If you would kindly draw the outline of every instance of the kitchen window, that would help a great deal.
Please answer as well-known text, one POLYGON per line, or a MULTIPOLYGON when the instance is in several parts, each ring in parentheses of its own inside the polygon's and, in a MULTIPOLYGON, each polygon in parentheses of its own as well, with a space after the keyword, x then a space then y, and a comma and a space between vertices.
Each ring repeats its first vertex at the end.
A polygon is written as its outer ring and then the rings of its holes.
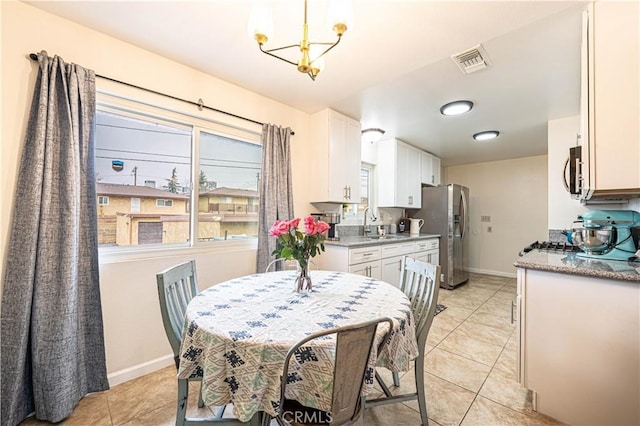
POLYGON ((162 247, 186 247, 242 239, 257 239, 259 185, 262 150, 259 133, 225 126, 217 122, 127 100, 124 105, 98 102, 96 117, 96 148, 95 153, 98 211, 99 243, 101 250, 147 250, 162 247))

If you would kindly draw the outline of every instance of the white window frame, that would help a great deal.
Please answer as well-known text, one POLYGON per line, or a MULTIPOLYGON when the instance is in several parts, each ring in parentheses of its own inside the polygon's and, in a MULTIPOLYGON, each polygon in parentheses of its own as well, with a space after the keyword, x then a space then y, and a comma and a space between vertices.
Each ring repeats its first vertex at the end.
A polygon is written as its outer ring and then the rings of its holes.
POLYGON ((124 115, 130 115, 135 118, 146 117, 192 128, 191 168, 190 198, 191 207, 189 212, 191 233, 189 242, 138 246, 106 247, 99 247, 100 263, 109 263, 134 260, 152 259, 166 256, 193 255, 201 253, 223 253, 232 251, 257 249, 257 238, 249 239, 232 239, 224 241, 197 241, 198 230, 197 211, 199 186, 192 183, 199 181, 199 136, 201 132, 210 133, 237 140, 262 145, 261 138, 262 134, 261 127, 252 126, 244 120, 229 119, 221 114, 206 110, 195 114, 185 103, 169 101, 164 97, 142 93, 135 97, 125 95, 99 87, 97 90, 96 109, 124 115))
POLYGON ((171 199, 156 199, 156 206, 159 207, 173 207, 173 200, 171 199))
POLYGON ((98 205, 102 206, 103 205, 109 205, 109 196, 100 195, 99 197, 98 195, 98 205))

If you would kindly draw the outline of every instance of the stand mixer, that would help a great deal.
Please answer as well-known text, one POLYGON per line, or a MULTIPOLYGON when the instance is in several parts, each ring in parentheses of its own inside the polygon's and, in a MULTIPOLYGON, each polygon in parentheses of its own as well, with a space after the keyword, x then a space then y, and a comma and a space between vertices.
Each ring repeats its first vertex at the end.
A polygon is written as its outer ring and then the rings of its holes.
POLYGON ((640 213, 632 210, 594 210, 578 216, 578 220, 583 223, 583 229, 574 229, 571 236, 573 241, 585 252, 576 254, 580 257, 608 260, 617 260, 626 261, 634 256, 638 250, 633 238, 631 228, 640 226, 640 213))

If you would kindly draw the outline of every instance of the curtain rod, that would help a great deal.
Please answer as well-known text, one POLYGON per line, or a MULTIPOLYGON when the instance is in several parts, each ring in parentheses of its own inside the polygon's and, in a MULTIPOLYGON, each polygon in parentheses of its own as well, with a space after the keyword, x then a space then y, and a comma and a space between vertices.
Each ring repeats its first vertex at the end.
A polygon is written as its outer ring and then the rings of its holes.
MULTIPOLYGON (((100 75, 96 73, 97 77, 107 80, 130 87, 162 96, 196 106, 201 110, 206 109, 250 122, 260 125, 263 125, 264 123, 248 118, 205 105, 202 99, 200 99, 196 102, 180 98, 167 94, 150 89, 142 87, 129 83, 114 79, 106 76, 100 75)), ((38 58, 37 54, 32 53, 28 55, 32 61, 38 61, 38 58)), ((295 132, 291 129, 290 134, 295 136, 295 132)))

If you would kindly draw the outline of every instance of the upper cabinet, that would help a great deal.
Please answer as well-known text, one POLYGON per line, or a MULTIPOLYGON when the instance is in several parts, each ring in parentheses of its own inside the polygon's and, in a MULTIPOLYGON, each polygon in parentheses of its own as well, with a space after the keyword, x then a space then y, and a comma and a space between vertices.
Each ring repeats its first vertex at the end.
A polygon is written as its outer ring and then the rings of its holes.
POLYGON ((441 183, 441 163, 440 158, 426 152, 421 152, 421 156, 420 160, 421 166, 421 183, 426 185, 437 186, 441 183))
POLYGON ((597 1, 589 6, 584 14, 582 52, 581 124, 582 166, 582 190, 580 198, 584 200, 625 198, 640 195, 640 49, 639 45, 640 35, 639 21, 640 7, 639 2, 615 2, 597 1))
POLYGON ((378 141, 378 159, 384 159, 384 161, 378 161, 378 207, 421 208, 421 151, 397 139, 378 141))
POLYGON ((310 129, 312 137, 310 162, 310 184, 309 189, 312 202, 351 203, 356 203, 360 201, 360 195, 361 127, 358 121, 331 110, 326 109, 311 116, 310 129))

